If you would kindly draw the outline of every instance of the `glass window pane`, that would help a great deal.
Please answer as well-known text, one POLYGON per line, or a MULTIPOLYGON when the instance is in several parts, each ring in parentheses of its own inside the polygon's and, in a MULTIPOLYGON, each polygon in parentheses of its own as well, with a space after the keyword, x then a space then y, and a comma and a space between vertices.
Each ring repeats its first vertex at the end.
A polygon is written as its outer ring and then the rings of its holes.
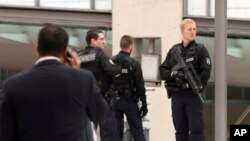
POLYGON ((65 8, 70 8, 85 9, 90 9, 90 0, 40 0, 40 6, 43 7, 50 7, 65 8))
MULTIPOLYGON (((227 14, 228 18, 242 18, 249 19, 250 17, 250 1, 248 0, 228 0, 227 3, 227 14)), ((211 16, 215 16, 215 0, 211 0, 211 16)))
POLYGON ((193 15, 202 16, 206 16, 206 0, 188 0, 188 15, 193 15))
POLYGON ((213 18, 215 15, 215 0, 211 0, 211 1, 210 5, 211 3, 210 8, 210 14, 213 18))
POLYGON ((111 6, 112 0, 95 0, 95 9, 102 10, 111 10, 112 9, 111 6))
POLYGON ((248 0, 228 0, 228 17, 231 18, 250 18, 250 1, 248 0))
MULTIPOLYGON (((33 66, 37 58, 37 56, 34 49, 36 48, 38 35, 40 29, 44 26, 40 25, 22 24, 21 25, 13 23, 14 24, 6 23, 0 23, 0 88, 2 81, 8 77, 1 69, 21 70, 29 68, 33 66), (7 61, 6 58, 10 58, 7 61), (15 57, 8 57, 13 56, 15 57)), ((68 25, 63 28, 68 32, 69 38, 69 46, 75 50, 79 51, 85 47, 86 43, 85 38, 88 30, 95 28, 100 29, 99 27, 95 27, 91 26, 90 27, 84 26, 70 26, 68 25)), ((104 28, 100 30, 102 30, 105 36, 107 43, 104 50, 110 57, 112 54, 112 32, 110 28, 104 28)))
POLYGON ((0 0, 0 4, 7 5, 24 6, 35 6, 35 0, 0 0))

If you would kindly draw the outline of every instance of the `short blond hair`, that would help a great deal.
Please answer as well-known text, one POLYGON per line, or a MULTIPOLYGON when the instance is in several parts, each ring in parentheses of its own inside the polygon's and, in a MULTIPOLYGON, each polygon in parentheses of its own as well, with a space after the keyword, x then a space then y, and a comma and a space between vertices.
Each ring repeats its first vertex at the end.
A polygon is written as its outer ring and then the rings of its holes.
POLYGON ((182 23, 181 21, 180 27, 181 31, 184 29, 187 24, 194 23, 196 24, 195 21, 189 18, 182 20, 182 23))

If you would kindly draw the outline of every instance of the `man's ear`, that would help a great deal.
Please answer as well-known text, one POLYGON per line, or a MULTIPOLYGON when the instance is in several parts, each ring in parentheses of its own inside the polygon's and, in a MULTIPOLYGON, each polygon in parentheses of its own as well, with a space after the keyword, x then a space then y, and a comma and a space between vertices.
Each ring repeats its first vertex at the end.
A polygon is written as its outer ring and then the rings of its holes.
POLYGON ((38 45, 35 50, 37 56, 40 56, 40 53, 38 45))
POLYGON ((92 38, 90 43, 91 45, 95 45, 95 40, 96 39, 92 38))
POLYGON ((129 48, 132 49, 133 47, 132 43, 131 45, 130 43, 129 48))
POLYGON ((68 55, 68 49, 66 47, 66 49, 62 51, 61 56, 58 57, 61 58, 61 59, 63 63, 67 62, 68 58, 67 53, 68 55))

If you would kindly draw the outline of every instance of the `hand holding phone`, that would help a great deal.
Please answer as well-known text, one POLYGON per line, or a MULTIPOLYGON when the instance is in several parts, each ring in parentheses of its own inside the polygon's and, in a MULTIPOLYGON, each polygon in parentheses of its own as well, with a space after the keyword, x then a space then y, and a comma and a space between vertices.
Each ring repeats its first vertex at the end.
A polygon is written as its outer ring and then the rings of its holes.
POLYGON ((71 54, 68 50, 67 52, 67 56, 66 54, 67 58, 67 61, 71 61, 72 59, 72 52, 71 54))
POLYGON ((66 65, 67 65, 74 68, 80 68, 80 60, 76 52, 70 48, 68 47, 67 48, 66 60, 65 58, 66 62, 65 61, 66 65))

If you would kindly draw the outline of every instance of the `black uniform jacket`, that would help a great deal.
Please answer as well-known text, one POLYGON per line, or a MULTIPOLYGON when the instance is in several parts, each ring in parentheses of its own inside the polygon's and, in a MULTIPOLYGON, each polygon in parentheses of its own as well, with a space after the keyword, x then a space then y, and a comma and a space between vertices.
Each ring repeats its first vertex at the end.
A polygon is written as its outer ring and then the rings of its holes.
MULTIPOLYGON (((131 58, 129 53, 124 51, 120 51, 118 55, 115 56, 111 59, 115 62, 114 63, 122 66, 123 65, 118 63, 121 62, 123 62, 127 60, 131 60, 132 74, 133 72, 132 77, 136 91, 137 94, 141 100, 146 100, 145 89, 144 81, 141 67, 139 63, 139 62, 132 58, 131 58), (123 59, 121 60, 118 59, 123 59)), ((126 84, 129 85, 129 84, 130 83, 126 84)), ((131 83, 131 80, 130 81, 131 83)))
POLYGON ((86 141, 86 127, 88 119, 99 122, 103 121, 109 108, 105 101, 101 95, 99 89, 96 85, 95 79, 91 73, 85 70, 75 69, 66 66, 55 60, 46 60, 39 63, 29 70, 18 74, 12 77, 4 84, 3 88, 4 100, 1 109, 0 124, 0 128, 2 135, 1 141, 86 141))
POLYGON ((111 59, 100 49, 96 47, 88 46, 83 50, 81 50, 78 54, 81 60, 81 68, 87 69, 93 73, 97 81, 98 81, 98 85, 101 89, 103 91, 107 90, 109 86, 106 86, 105 82, 104 78, 105 79, 110 76, 115 76, 121 73, 121 67, 117 65, 115 65, 111 59))
POLYGON ((166 82, 170 82, 170 83, 175 81, 171 76, 171 70, 177 63, 177 62, 174 58, 172 52, 175 48, 180 47, 182 54, 183 55, 186 62, 187 63, 192 63, 196 71, 196 72, 200 78, 203 87, 205 87, 210 77, 211 67, 211 63, 208 51, 207 50, 204 46, 203 44, 196 43, 195 41, 191 41, 188 46, 184 48, 182 43, 176 44, 171 48, 167 54, 166 58, 160 67, 160 72, 161 78, 162 80, 166 80, 166 82), (185 56, 185 54, 191 53, 191 56, 185 56))

